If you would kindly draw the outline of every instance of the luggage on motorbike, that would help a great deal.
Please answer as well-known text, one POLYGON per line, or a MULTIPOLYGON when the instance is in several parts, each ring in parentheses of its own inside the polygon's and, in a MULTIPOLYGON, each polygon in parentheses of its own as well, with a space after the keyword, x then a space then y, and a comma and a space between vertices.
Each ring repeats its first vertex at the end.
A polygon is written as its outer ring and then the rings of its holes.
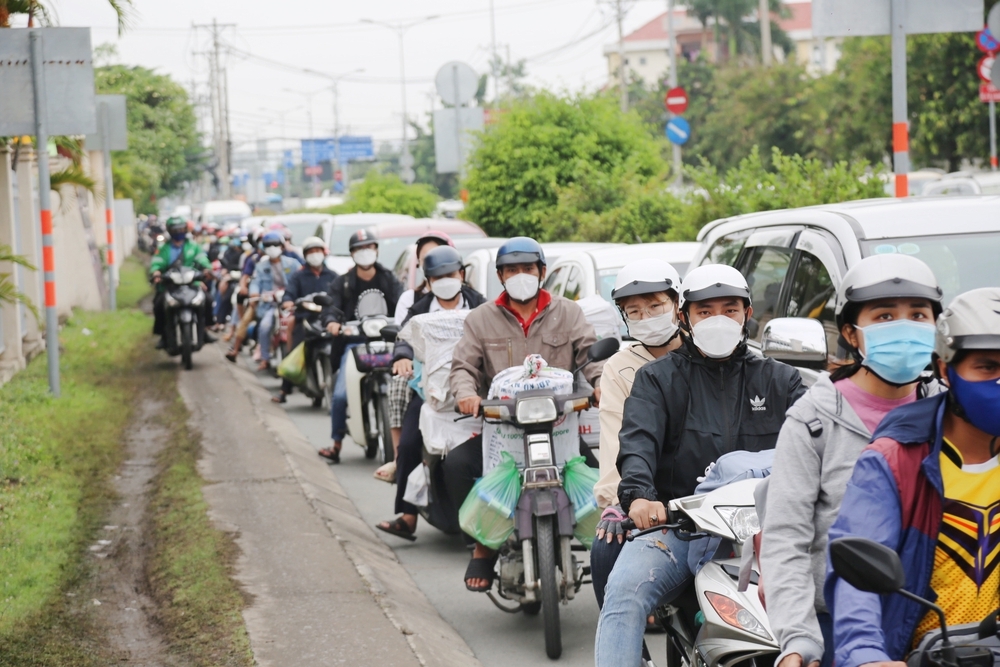
POLYGON ((442 412, 432 409, 426 401, 420 410, 419 426, 424 442, 424 446, 428 453, 434 455, 443 455, 477 435, 483 432, 483 424, 482 419, 472 417, 456 420, 457 415, 453 412, 442 412))
POLYGON ((352 348, 352 350, 357 370, 362 373, 368 373, 378 370, 385 370, 391 368, 393 355, 392 350, 380 350, 374 349, 370 350, 366 344, 360 344, 352 348))
POLYGON ((450 391, 448 380, 454 348, 464 332, 464 321, 470 310, 447 310, 413 316, 400 331, 397 338, 408 342, 413 349, 415 359, 423 363, 421 390, 426 404, 437 411, 451 411, 455 405, 455 400, 450 391))
POLYGON ((282 360, 278 367, 277 373, 282 378, 290 381, 295 385, 300 386, 305 384, 307 380, 305 345, 304 343, 300 343, 282 360))
POLYGON ((521 487, 521 478, 514 458, 506 452, 500 452, 500 464, 477 481, 459 509, 459 522, 463 531, 474 538, 481 544, 491 549, 498 549, 514 531, 514 514, 520 497, 521 487))
POLYGON ((413 471, 408 475, 404 494, 403 501, 411 504, 417 507, 426 507, 429 503, 429 492, 430 482, 427 466, 422 463, 415 467, 413 471))
POLYGON ((601 513, 593 490, 599 478, 599 471, 586 465, 584 457, 578 456, 567 461, 563 471, 563 487, 573 506, 575 518, 574 536, 589 549, 592 545, 601 513))
MULTIPOLYGON (((594 327, 598 339, 614 338, 620 341, 623 322, 616 307, 599 295, 595 294, 577 301, 587 322, 594 327)), ((590 448, 595 449, 599 448, 600 432, 599 408, 592 407, 578 413, 580 439, 590 448)))

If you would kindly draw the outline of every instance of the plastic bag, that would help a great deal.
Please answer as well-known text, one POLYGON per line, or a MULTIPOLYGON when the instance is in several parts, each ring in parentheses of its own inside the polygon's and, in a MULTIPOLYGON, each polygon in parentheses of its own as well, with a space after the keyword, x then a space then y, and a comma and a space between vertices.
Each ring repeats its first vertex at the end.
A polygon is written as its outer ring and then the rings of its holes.
POLYGON ((279 376, 290 381, 295 385, 300 386, 305 384, 307 380, 305 347, 304 343, 300 343, 283 359, 279 365, 277 372, 279 376))
POLYGON ((595 539, 596 527, 599 521, 601 513, 593 490, 599 478, 599 471, 586 465, 584 457, 578 456, 567 461, 563 471, 563 486, 573 505, 575 518, 574 536, 589 549, 595 539))
POLYGON ((405 492, 403 498, 404 501, 418 507, 426 507, 429 503, 428 497, 429 493, 429 478, 427 466, 421 463, 408 475, 405 492))
POLYGON ((459 522, 462 530, 490 549, 498 549, 514 531, 514 515, 521 492, 521 480, 514 458, 505 452, 501 452, 501 463, 489 473, 477 481, 459 511, 459 522))

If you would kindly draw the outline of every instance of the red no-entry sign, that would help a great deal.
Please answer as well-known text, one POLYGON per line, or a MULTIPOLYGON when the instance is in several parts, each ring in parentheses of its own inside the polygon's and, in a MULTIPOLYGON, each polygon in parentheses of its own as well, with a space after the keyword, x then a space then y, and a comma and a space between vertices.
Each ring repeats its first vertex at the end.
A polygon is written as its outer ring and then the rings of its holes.
POLYGON ((665 106, 668 111, 675 114, 682 114, 687 108, 689 103, 689 99, 685 90, 681 87, 676 87, 671 89, 666 93, 665 100, 665 106))
POLYGON ((991 55, 987 55, 980 59, 977 68, 977 73, 982 81, 987 83, 991 83, 991 70, 993 66, 995 58, 991 55))

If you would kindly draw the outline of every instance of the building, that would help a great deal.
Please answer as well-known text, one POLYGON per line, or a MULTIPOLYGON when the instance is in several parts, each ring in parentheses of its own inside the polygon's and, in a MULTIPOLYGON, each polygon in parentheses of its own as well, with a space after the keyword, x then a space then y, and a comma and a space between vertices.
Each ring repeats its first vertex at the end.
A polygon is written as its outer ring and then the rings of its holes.
MULTIPOLYGON (((840 39, 814 38, 812 28, 812 6, 809 0, 785 1, 791 15, 776 22, 795 44, 795 51, 788 55, 816 74, 832 71, 840 54, 840 39)), ((665 12, 624 37, 624 55, 627 70, 651 86, 669 71, 667 16, 665 12)), ((693 61, 704 52, 709 62, 717 62, 728 55, 725 40, 716 45, 714 25, 703 26, 698 19, 688 15, 686 7, 676 7, 674 11, 674 26, 678 57, 693 61)), ((604 54, 608 62, 609 78, 614 79, 617 75, 619 64, 619 47, 618 42, 604 46, 604 54)), ((783 60, 785 56, 781 49, 776 49, 776 58, 783 60)))

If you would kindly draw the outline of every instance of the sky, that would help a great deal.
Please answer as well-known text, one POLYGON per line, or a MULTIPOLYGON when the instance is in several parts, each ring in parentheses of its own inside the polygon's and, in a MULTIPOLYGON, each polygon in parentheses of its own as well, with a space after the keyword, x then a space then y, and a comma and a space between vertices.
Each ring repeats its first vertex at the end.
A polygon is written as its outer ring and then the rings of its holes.
MULTIPOLYGON (((59 26, 91 26, 93 44, 116 43, 121 64, 144 66, 168 74, 204 98, 207 94, 208 62, 204 53, 211 47, 211 32, 191 24, 235 24, 221 31, 221 40, 234 50, 223 58, 227 70, 232 134, 236 150, 250 150, 258 138, 271 139, 270 147, 309 136, 309 111, 311 107, 313 137, 333 135, 333 97, 330 81, 296 70, 304 67, 332 75, 347 74, 338 85, 341 133, 373 136, 377 142, 399 142, 402 132, 399 35, 392 29, 363 21, 407 23, 434 16, 406 30, 404 37, 407 115, 426 126, 429 112, 440 103, 432 81, 438 69, 448 61, 464 61, 481 73, 488 72, 491 49, 490 0, 281 0, 136 0, 132 29, 118 38, 114 14, 104 0, 50 0, 59 26)), ((555 91, 593 90, 605 84, 608 75, 602 46, 618 41, 612 4, 595 0, 494 0, 497 52, 505 59, 509 48, 511 61, 527 59, 528 83, 555 91)), ((666 10, 666 0, 630 0, 624 25, 626 34, 666 10)))

